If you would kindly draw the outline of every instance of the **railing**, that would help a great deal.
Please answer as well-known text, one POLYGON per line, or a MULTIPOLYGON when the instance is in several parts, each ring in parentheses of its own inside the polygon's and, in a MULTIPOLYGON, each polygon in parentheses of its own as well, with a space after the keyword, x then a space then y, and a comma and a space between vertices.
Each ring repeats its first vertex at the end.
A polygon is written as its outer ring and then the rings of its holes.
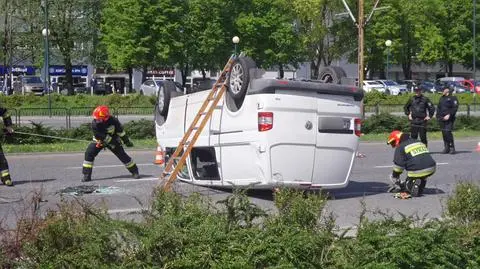
MULTIPOLYGON (((15 124, 19 126, 34 122, 58 128, 68 128, 76 127, 84 123, 90 123, 92 112, 95 107, 90 107, 53 108, 51 110, 47 108, 10 108, 8 109, 15 124)), ((142 107, 111 107, 111 113, 115 116, 124 121, 146 119, 153 120, 154 116, 154 106, 144 106, 142 107)), ((382 113, 389 113, 400 116, 404 115, 403 109, 403 105, 376 105, 372 106, 364 106, 363 108, 365 117, 382 113)), ((462 115, 473 116, 480 116, 480 109, 473 105, 468 104, 464 105, 460 105, 457 113, 462 115)))
MULTIPOLYGON (((91 115, 95 107, 72 107, 70 108, 8 108, 15 125, 19 126, 34 123, 41 123, 48 126, 48 125, 60 128, 67 128, 67 129, 78 126, 83 123, 88 123, 92 120, 91 115)), ((141 118, 149 119, 153 118, 154 106, 148 107, 111 107, 110 110, 113 115, 120 118, 127 117, 133 119, 143 119, 141 118)))

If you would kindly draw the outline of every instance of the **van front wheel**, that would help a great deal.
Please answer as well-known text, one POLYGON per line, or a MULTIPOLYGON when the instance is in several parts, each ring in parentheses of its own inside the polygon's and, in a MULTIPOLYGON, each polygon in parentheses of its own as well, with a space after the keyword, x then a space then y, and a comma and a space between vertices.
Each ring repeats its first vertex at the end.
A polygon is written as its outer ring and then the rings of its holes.
POLYGON ((256 68, 255 62, 249 57, 238 57, 233 63, 231 69, 228 86, 228 92, 235 101, 241 101, 245 97, 248 87, 250 80, 250 75, 249 70, 252 68, 256 68))

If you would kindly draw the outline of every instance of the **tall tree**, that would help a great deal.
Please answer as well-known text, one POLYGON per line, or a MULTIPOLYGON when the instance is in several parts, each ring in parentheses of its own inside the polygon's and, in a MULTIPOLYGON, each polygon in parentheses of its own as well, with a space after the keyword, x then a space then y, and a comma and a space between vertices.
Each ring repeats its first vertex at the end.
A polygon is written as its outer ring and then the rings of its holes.
POLYGON ((88 60, 89 53, 87 44, 96 31, 91 26, 92 18, 96 11, 98 0, 43 0, 48 2, 49 24, 51 47, 56 48, 65 66, 66 74, 66 83, 64 86, 68 91, 69 94, 73 94, 73 84, 72 69, 73 61, 79 59, 83 62, 88 60))
POLYGON ((299 36, 295 26, 295 15, 289 1, 285 0, 252 0, 249 11, 240 13, 236 22, 237 29, 242 40, 242 49, 248 54, 256 59, 258 64, 266 68, 275 66, 279 67, 280 73, 280 77, 283 77, 283 70, 286 64, 296 66, 303 60, 304 50, 299 41, 299 36))

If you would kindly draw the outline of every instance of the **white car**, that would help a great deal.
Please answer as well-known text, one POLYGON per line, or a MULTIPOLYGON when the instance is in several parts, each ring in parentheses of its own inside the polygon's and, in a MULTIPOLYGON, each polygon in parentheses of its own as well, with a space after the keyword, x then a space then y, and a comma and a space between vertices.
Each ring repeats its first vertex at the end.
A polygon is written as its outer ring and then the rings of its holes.
POLYGON ((373 90, 383 93, 385 92, 385 88, 384 85, 376 81, 372 80, 364 80, 363 83, 363 90, 366 92, 370 92, 373 90))
POLYGON ((377 82, 383 85, 385 89, 385 93, 388 94, 395 95, 399 95, 406 94, 407 92, 407 85, 401 85, 394 81, 390 80, 377 80, 377 82))
MULTIPOLYGON (((327 83, 320 81, 304 81, 262 78, 263 72, 256 68, 254 61, 248 57, 243 56, 235 59, 229 79, 230 83, 226 93, 221 99, 187 159, 186 164, 177 177, 182 181, 198 185, 231 188, 235 186, 256 189, 267 189, 284 186, 303 189, 340 188, 347 186, 354 162, 361 132, 361 102, 364 96, 363 91, 356 87, 327 83)), ((201 91, 186 95, 182 95, 166 100, 159 100, 155 114, 156 136, 159 146, 165 151, 167 158, 172 155, 182 137, 197 114, 209 91, 201 91)))
MULTIPOLYGON (((165 82, 170 80, 152 79, 146 79, 148 80, 144 81, 140 87, 139 93, 142 95, 157 95, 160 88, 161 89, 162 88, 165 82)), ((174 81, 174 86, 177 88, 176 91, 183 92, 181 83, 175 82, 174 81)))

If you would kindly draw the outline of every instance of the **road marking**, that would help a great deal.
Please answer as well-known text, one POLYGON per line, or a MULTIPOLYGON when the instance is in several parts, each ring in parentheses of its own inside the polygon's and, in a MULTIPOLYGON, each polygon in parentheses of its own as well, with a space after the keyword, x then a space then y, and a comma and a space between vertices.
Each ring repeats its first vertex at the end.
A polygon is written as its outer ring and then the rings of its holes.
MULTIPOLYGON (((111 165, 95 166, 94 164, 94 168, 109 168, 120 167, 124 167, 124 165, 111 165)), ((156 164, 151 164, 148 163, 144 164, 137 164, 137 166, 153 166, 156 164)), ((66 167, 66 169, 82 169, 82 166, 77 166, 75 167, 66 167)))
MULTIPOLYGON (((376 166, 373 168, 391 168, 394 166, 392 165, 386 165, 382 166, 376 166)), ((437 163, 437 165, 448 165, 448 163, 437 163)))
POLYGON ((155 177, 150 177, 152 178, 148 178, 132 179, 117 180, 113 181, 117 183, 126 182, 130 182, 147 181, 152 181, 159 180, 159 178, 155 177))
POLYGON ((141 212, 149 209, 147 208, 128 208, 126 209, 112 209, 107 211, 107 213, 111 214, 124 213, 130 213, 141 212))

